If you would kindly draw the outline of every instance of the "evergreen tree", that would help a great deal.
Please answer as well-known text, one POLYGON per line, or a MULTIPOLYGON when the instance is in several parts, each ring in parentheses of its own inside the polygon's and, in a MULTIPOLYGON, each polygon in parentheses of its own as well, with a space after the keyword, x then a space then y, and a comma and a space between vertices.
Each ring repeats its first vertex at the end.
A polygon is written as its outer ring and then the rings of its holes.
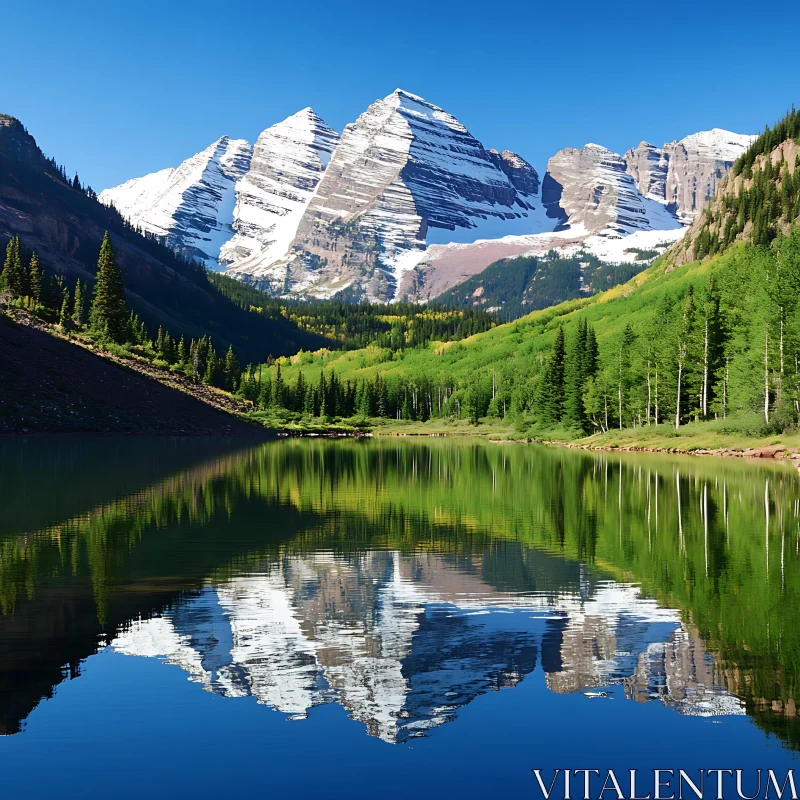
POLYGON ((210 348, 206 358, 206 366, 203 381, 206 385, 212 386, 216 385, 217 361, 216 354, 212 347, 210 348))
POLYGON ((588 381, 595 374, 597 360, 596 343, 594 332, 582 317, 578 322, 576 333, 566 356, 565 367, 565 389, 564 420, 567 426, 586 432, 588 428, 588 421, 584 404, 584 394, 588 381))
POLYGON ((63 332, 67 330, 69 326, 71 315, 71 310, 70 295, 68 287, 64 285, 59 316, 59 325, 63 332))
POLYGON ((35 304, 39 304, 42 298, 42 287, 43 275, 39 263, 37 254, 34 252, 31 257, 29 268, 30 295, 35 304))
POLYGON ((24 283, 23 268, 20 253, 20 245, 18 237, 12 237, 7 246, 5 260, 3 270, 0 276, 0 287, 14 297, 18 297, 22 296, 24 288, 24 283))
POLYGON ((108 233, 106 232, 101 246, 90 314, 90 322, 93 331, 120 343, 124 341, 129 329, 128 323, 129 315, 126 304, 122 274, 117 264, 108 233))
POLYGON ((631 326, 627 324, 624 329, 619 345, 618 358, 617 391, 617 411, 619 428, 621 429, 630 413, 630 392, 634 382, 634 378, 632 370, 633 352, 636 336, 631 326))
POLYGON ((178 344, 177 349, 176 356, 176 360, 178 364, 183 366, 186 364, 188 355, 187 350, 185 339, 183 335, 182 335, 178 344))
POLYGON ((79 279, 76 284, 73 307, 72 318, 73 323, 79 328, 83 326, 86 320, 85 286, 79 279))
POLYGON ((564 378, 565 356, 565 339, 563 327, 559 326, 557 330, 554 344, 547 360, 539 387, 537 406, 537 412, 543 422, 553 424, 560 422, 564 413, 564 397, 565 393, 564 378))
MULTIPOLYGON (((241 375, 241 371, 240 364, 231 344, 226 354, 224 367, 226 388, 230 391, 236 391, 240 381, 241 375)), ((298 398, 299 409, 302 408, 303 397, 298 398)), ((298 383, 301 383, 302 373, 298 375, 298 383)))

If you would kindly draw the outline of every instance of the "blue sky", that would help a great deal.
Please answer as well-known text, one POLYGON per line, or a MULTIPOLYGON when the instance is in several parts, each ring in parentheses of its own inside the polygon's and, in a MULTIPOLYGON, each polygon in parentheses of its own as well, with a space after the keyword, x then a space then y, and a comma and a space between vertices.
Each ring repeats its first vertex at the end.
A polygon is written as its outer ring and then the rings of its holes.
POLYGON ((517 151, 543 173, 548 158, 559 149, 594 141, 620 152, 644 139, 659 144, 712 126, 757 133, 800 97, 794 38, 800 21, 800 3, 777 0, 763 15, 753 3, 673 0, 667 3, 562 1, 485 3, 424 0, 354 2, 130 0, 126 2, 29 2, 3 5, 4 35, 0 54, 0 111, 20 117, 43 149, 98 190, 131 177, 178 163, 224 134, 254 140, 262 129, 309 104, 337 130, 398 86, 425 97, 458 117, 486 146, 517 151))

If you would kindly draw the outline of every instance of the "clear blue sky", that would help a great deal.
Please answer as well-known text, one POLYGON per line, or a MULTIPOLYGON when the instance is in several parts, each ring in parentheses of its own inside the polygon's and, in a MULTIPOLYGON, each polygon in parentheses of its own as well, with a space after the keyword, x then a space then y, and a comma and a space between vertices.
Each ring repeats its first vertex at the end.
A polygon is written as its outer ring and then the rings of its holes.
POLYGON ((262 129, 309 104, 338 131, 376 99, 400 87, 425 97, 458 117, 487 147, 516 150, 543 172, 548 158, 559 149, 594 141, 620 152, 644 139, 659 144, 711 126, 756 133, 800 98, 795 38, 800 22, 800 3, 778 0, 766 6, 716 0, 653 2, 562 0, 486 3, 420 0, 362 2, 239 0, 134 0, 29 2, 4 4, 0 73, 0 111, 20 117, 45 151, 98 190, 132 177, 176 164, 224 134, 253 140, 262 129))

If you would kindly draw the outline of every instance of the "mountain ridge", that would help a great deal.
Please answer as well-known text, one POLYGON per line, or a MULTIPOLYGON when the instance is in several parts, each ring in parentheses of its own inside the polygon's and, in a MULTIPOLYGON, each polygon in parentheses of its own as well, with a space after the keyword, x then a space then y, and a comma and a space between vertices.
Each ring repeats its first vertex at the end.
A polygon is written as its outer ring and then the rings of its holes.
MULTIPOLYGON (((309 107, 261 132, 250 170, 236 182, 236 204, 231 225, 235 232, 208 264, 280 297, 343 297, 376 301, 430 298, 431 275, 443 268, 450 275, 448 248, 455 247, 468 264, 466 278, 501 257, 540 254, 562 243, 551 235, 565 230, 569 242, 594 237, 612 239, 639 231, 680 231, 700 212, 736 156, 752 138, 717 128, 695 133, 659 148, 644 142, 621 155, 595 144, 561 150, 551 158, 543 177, 520 154, 484 147, 456 117, 416 94, 398 89, 372 105, 338 137, 309 107), (282 169, 287 150, 297 154, 289 170, 282 169), (316 148, 308 132, 315 129, 323 142, 316 148), (270 144, 271 135, 281 131, 280 146, 270 144), (291 121, 306 117, 307 124, 296 127, 291 121)), ((458 276, 445 278, 449 286, 458 276)))

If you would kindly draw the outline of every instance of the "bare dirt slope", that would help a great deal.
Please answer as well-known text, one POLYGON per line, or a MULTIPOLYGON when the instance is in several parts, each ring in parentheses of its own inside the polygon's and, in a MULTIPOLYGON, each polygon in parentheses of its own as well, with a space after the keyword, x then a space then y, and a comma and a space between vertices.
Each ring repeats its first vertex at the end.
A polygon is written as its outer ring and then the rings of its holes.
POLYGON ((32 327, 16 323, 5 316, 0 316, 0 434, 41 432, 66 433, 89 432, 113 432, 139 434, 216 435, 264 433, 260 429, 179 390, 170 388, 133 370, 106 360, 84 349, 32 327))

